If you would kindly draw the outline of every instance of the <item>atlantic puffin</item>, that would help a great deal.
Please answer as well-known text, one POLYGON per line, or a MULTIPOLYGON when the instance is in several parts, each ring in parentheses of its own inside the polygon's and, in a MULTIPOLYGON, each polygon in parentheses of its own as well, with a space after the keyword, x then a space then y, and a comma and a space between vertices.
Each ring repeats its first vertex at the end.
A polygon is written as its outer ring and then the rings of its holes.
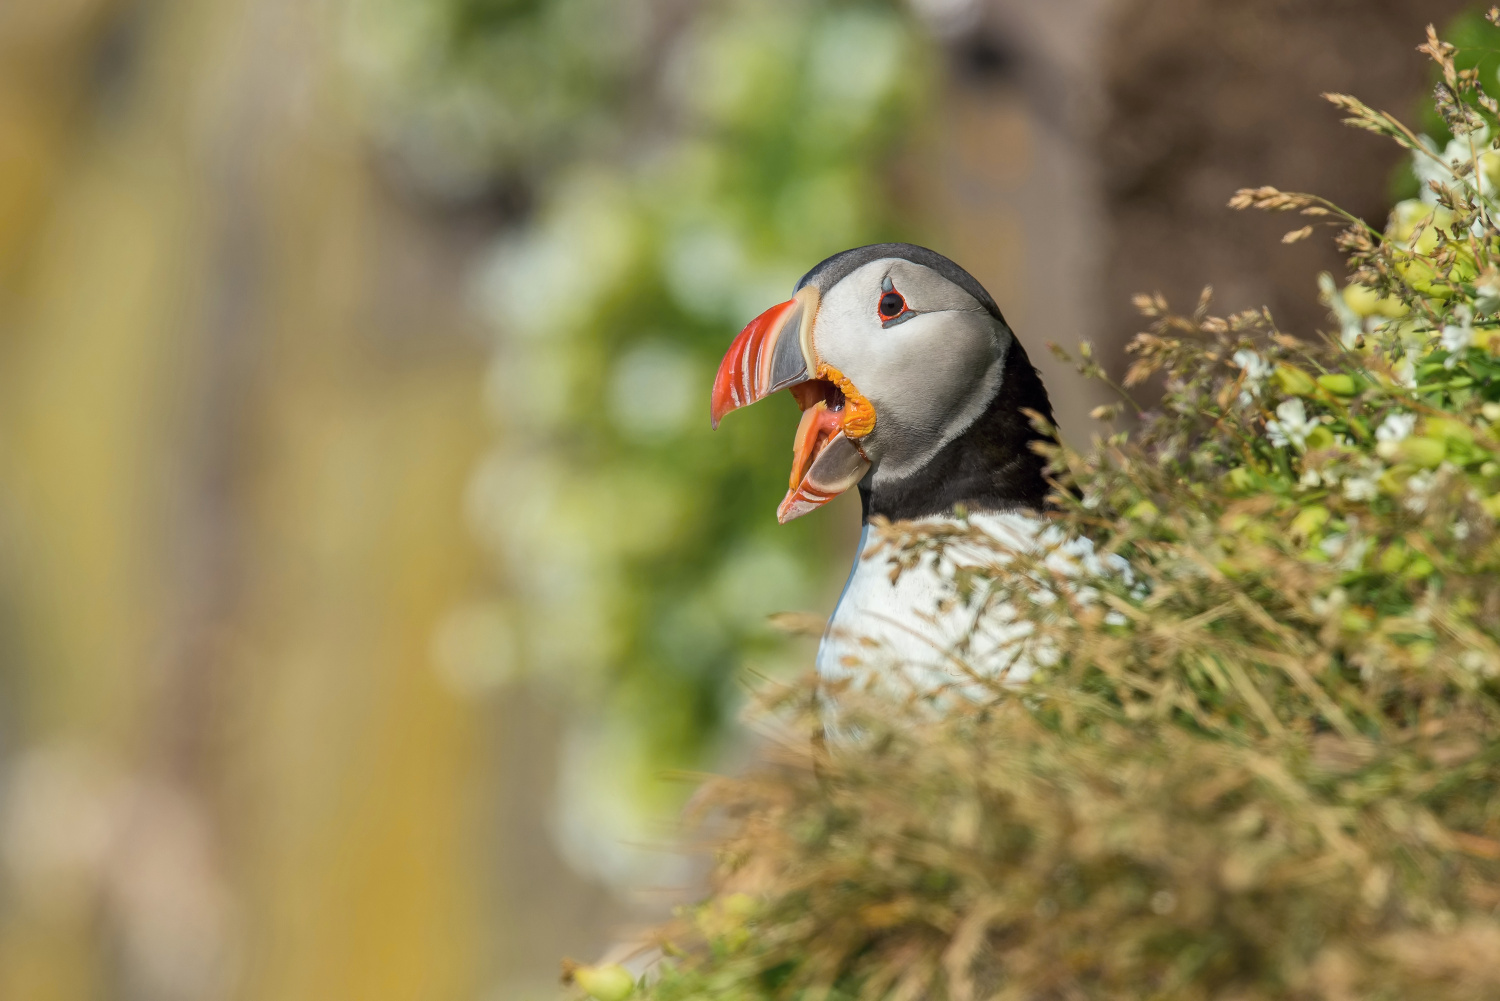
POLYGON ((991 295, 970 273, 940 253, 907 243, 883 243, 842 251, 816 265, 797 282, 792 298, 756 316, 731 343, 713 382, 711 413, 714 428, 728 412, 787 389, 802 410, 795 436, 789 490, 775 513, 782 524, 810 512, 858 486, 863 528, 853 567, 820 644, 816 669, 826 684, 864 678, 877 686, 927 695, 954 690, 976 698, 983 678, 1020 682, 1034 669, 1020 641, 1030 630, 1014 616, 955 600, 952 577, 966 559, 993 563, 995 552, 1033 550, 1044 533, 1048 490, 1045 458, 1032 446, 1048 437, 1053 411, 1043 382, 991 295), (969 553, 961 543, 895 576, 871 519, 928 524, 961 523, 989 535, 994 544, 969 553))

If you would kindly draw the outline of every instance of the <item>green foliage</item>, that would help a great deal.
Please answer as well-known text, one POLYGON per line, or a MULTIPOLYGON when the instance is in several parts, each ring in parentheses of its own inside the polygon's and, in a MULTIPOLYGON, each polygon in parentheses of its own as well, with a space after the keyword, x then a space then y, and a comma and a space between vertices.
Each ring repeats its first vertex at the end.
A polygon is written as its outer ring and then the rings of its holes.
MULTIPOLYGON (((585 808, 679 790, 651 782, 665 767, 697 766, 736 697, 740 660, 779 657, 785 641, 767 632, 767 613, 805 608, 841 574, 825 524, 776 525, 774 514, 790 464, 791 403, 734 415, 717 434, 708 429, 708 390, 714 369, 735 333, 757 313, 789 297, 796 278, 829 253, 901 235, 887 185, 890 163, 921 106, 933 65, 925 40, 896 0, 722 0, 693 4, 607 0, 360 0, 358 44, 379 131, 407 173, 452 194, 520 183, 533 209, 501 237, 477 281, 477 300, 496 333, 490 388, 498 441, 475 481, 473 514, 501 567, 525 669, 582 695, 603 717, 584 735, 587 787, 564 790, 566 802, 585 808)), ((619 816, 606 806, 599 837, 620 840, 619 816)))
MULTIPOLYGON (((1333 96, 1356 125, 1386 134, 1411 150, 1427 183, 1421 199, 1398 206, 1380 233, 1316 197, 1264 188, 1239 193, 1234 203, 1333 224, 1351 263, 1351 283, 1320 282, 1339 330, 1318 342, 1287 337, 1263 311, 1215 317, 1207 293, 1191 316, 1177 316, 1156 296, 1138 300, 1151 328, 1136 339, 1129 382, 1164 376, 1165 398, 1133 434, 1113 433, 1089 452, 1054 450, 1058 538, 1089 538, 1105 569, 1119 556, 1130 572, 1090 573, 1088 558, 1060 568, 1051 551, 1017 555, 988 542, 993 557, 962 568, 952 600, 1012 608, 1032 624, 1022 644, 1037 673, 1023 685, 990 681, 991 701, 934 713, 927 698, 904 705, 851 689, 836 694, 859 739, 810 752, 804 735, 817 729, 818 698, 810 682, 770 694, 766 708, 788 733, 779 759, 745 779, 716 783, 704 796, 724 823, 714 897, 662 932, 670 953, 649 997, 815 998, 1485 999, 1500 991, 1500 524, 1500 202, 1492 179, 1494 104, 1435 37, 1426 46, 1445 82, 1439 111, 1457 139, 1439 154, 1400 124, 1348 97, 1333 96)), ((964 552, 987 543, 979 529, 886 525, 885 537, 898 564, 962 539, 964 552)))

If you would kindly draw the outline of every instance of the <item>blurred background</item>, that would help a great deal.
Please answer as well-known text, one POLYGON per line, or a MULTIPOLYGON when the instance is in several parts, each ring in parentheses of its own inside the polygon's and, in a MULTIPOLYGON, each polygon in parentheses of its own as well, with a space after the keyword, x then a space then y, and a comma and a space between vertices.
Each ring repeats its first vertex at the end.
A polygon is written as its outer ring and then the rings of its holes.
POLYGON ((1268 303, 1285 328, 1307 333, 1326 323, 1311 277, 1339 262, 1325 239, 1281 247, 1284 220, 1231 214, 1223 204, 1242 185, 1319 191, 1378 224, 1409 178, 1387 142, 1342 130, 1320 91, 1347 91, 1415 121, 1430 78, 1416 47, 1426 22, 1478 24, 1458 0, 190 0, 12 0, 0 5, 0 999, 26 999, 539 999, 554 996, 559 957, 592 958, 693 891, 692 857, 670 850, 693 770, 734 768, 751 746, 734 721, 754 679, 806 669, 814 640, 771 628, 771 612, 827 614, 848 567, 859 514, 852 496, 784 528, 774 523, 795 420, 791 401, 772 400, 708 432, 707 387, 728 340, 823 256, 865 242, 907 238, 946 252, 984 281, 1046 375, 1065 435, 1085 443, 1100 394, 1042 347, 1091 339, 1115 367, 1135 325, 1128 295, 1158 289, 1185 307, 1212 281, 1226 310, 1268 303))

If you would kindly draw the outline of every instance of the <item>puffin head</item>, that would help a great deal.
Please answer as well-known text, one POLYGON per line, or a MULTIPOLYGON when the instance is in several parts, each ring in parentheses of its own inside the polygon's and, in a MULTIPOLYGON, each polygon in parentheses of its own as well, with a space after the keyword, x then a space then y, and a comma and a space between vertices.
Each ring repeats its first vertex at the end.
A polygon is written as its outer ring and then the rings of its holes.
POLYGON ((1052 422, 1051 406, 1041 380, 989 294, 971 275, 943 255, 911 244, 891 243, 854 248, 822 261, 798 282, 793 297, 754 318, 730 345, 714 380, 711 414, 715 428, 724 415, 783 389, 791 391, 803 413, 794 440, 790 489, 777 510, 781 523, 803 515, 858 484, 865 520, 877 513, 893 520, 948 513, 960 505, 973 512, 1042 507, 1045 500, 1044 460, 1030 446, 1041 437, 1025 411, 1036 411, 1052 422))

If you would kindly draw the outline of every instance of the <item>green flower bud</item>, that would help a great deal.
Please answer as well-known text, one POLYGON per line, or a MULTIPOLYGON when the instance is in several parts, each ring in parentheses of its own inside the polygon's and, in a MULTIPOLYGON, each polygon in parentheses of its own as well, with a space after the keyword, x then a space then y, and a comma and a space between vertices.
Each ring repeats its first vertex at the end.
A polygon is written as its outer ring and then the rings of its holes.
POLYGON ((1314 451, 1327 448, 1334 444, 1334 435, 1326 426, 1320 425, 1307 434, 1306 445, 1308 451, 1314 451))
POLYGON ((1342 292, 1342 296, 1346 305, 1361 317, 1372 315, 1377 311, 1380 297, 1376 290, 1363 284, 1353 283, 1345 287, 1342 292))
POLYGON ((1358 283, 1353 283, 1345 287, 1342 294, 1346 304, 1361 317, 1375 315, 1391 318, 1399 318, 1409 313, 1409 308, 1398 299, 1392 296, 1381 296, 1374 288, 1358 283))
POLYGON ((599 1001, 625 1001, 634 991, 636 985, 634 976, 626 969, 618 964, 607 964, 593 967, 583 966, 573 969, 572 980, 591 997, 599 1001))
MULTIPOLYGON (((1414 470, 1409 466, 1398 466, 1387 470, 1381 474, 1377 481, 1377 485, 1383 493, 1389 496, 1398 496, 1404 493, 1406 482, 1414 470)), ((1394 445, 1395 443, 1381 443, 1394 445)))
POLYGON ((1435 468, 1446 458, 1447 449, 1443 441, 1430 437, 1422 436, 1409 438, 1397 443, 1396 455, 1400 460, 1422 468, 1435 468))
POLYGON ((1416 554, 1402 572, 1402 576, 1409 579, 1422 579, 1431 575, 1435 571, 1432 564, 1424 555, 1416 554))
POLYGON ((1409 552, 1405 544, 1397 539, 1378 556, 1377 564, 1380 570, 1387 573, 1394 573, 1398 571, 1406 564, 1409 552))
POLYGON ((721 907, 725 914, 742 920, 748 919, 755 916, 760 910, 760 902, 752 895, 741 892, 728 894, 721 902, 721 907))
POLYGON ((1307 373, 1296 367, 1284 363, 1278 365, 1275 370, 1274 375, 1279 385, 1285 393, 1295 396, 1304 396, 1312 394, 1316 388, 1313 380, 1307 373))
POLYGON ((1353 377, 1343 374, 1327 374, 1319 376, 1316 380, 1317 385, 1332 394, 1345 397, 1354 395, 1357 391, 1357 384, 1353 377))
POLYGON ((1331 516, 1328 509, 1320 505, 1312 505, 1302 510, 1291 523, 1290 532, 1295 537, 1305 539, 1310 537, 1325 525, 1331 516))
POLYGON ((1410 249, 1422 254, 1429 254, 1437 248, 1439 241, 1439 230, 1446 229, 1452 225, 1455 217, 1453 211, 1445 207, 1435 206, 1423 202, 1418 199, 1409 199, 1397 204, 1392 211, 1386 234, 1393 242, 1404 244, 1410 249))
POLYGON ((1472 430, 1460 421, 1444 417, 1432 417, 1425 422, 1425 431, 1428 436, 1437 438, 1450 443, 1473 444, 1474 436, 1472 430))
POLYGON ((1410 259, 1397 262, 1396 270, 1406 283, 1418 292, 1440 299, 1451 298, 1454 289, 1442 281, 1438 270, 1424 259, 1410 259))
POLYGON ((1253 489, 1255 484, 1255 478, 1252 472, 1246 467, 1236 467, 1228 472, 1225 478, 1230 488, 1237 491, 1247 491, 1253 489))

